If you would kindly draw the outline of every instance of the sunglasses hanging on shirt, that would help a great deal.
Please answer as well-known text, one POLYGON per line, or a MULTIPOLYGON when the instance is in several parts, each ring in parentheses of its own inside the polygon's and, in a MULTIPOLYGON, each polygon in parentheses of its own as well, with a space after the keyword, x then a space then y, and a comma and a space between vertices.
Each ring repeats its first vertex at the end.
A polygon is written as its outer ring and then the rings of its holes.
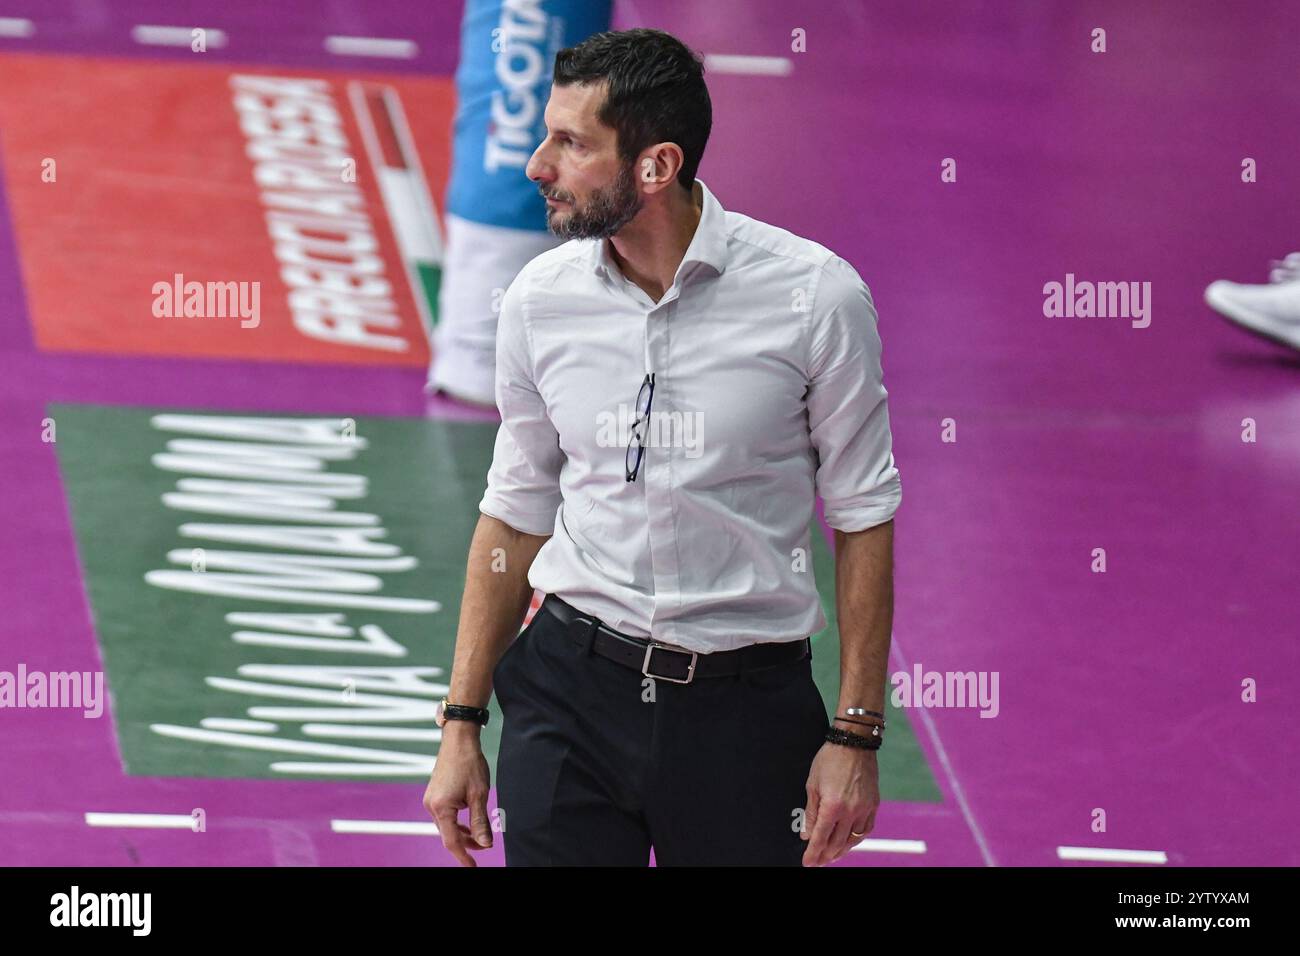
POLYGON ((625 455, 625 467, 626 479, 629 483, 635 480, 644 454, 644 445, 640 432, 641 423, 648 421, 653 395, 655 374, 651 372, 646 374, 639 393, 636 405, 636 418, 631 427, 632 432, 625 455))

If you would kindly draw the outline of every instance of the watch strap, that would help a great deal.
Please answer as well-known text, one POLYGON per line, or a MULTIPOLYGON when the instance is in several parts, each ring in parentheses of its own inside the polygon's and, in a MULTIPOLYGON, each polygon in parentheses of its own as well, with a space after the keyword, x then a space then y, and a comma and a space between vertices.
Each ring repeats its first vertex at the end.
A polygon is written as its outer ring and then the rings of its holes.
POLYGON ((459 705, 447 703, 444 706, 443 716, 445 720, 467 720, 475 722, 485 727, 489 720, 489 711, 485 708, 480 708, 467 705, 459 705))

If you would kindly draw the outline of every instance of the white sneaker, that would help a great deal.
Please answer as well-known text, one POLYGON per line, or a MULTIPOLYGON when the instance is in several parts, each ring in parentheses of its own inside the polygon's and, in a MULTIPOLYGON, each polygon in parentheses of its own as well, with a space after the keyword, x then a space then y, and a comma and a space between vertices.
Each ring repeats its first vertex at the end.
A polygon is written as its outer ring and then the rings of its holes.
POLYGON ((1278 282, 1289 281, 1300 277, 1300 252, 1289 253, 1282 261, 1273 261, 1270 273, 1270 282, 1278 282))
POLYGON ((1261 285, 1243 284, 1222 280, 1215 281, 1206 288, 1204 295, 1206 302, 1223 316, 1252 332, 1296 349, 1300 349, 1300 253, 1292 253, 1280 261, 1272 263, 1269 284, 1261 285))

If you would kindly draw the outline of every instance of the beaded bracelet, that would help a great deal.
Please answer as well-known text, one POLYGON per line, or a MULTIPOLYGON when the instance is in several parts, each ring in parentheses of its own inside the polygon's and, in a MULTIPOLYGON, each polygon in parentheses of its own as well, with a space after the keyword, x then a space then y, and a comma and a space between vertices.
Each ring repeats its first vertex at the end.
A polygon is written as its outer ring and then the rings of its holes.
POLYGON ((882 744, 884 740, 876 740, 833 727, 827 730, 825 741, 867 750, 878 750, 882 744))

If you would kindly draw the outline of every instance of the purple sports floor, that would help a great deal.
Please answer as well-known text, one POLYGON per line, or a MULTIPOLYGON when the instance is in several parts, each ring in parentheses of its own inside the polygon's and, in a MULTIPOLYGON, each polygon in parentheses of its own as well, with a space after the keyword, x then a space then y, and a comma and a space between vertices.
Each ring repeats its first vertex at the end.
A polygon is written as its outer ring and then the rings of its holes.
MULTIPOLYGON (((885 802, 872 838, 924 842, 924 851, 851 852, 840 865, 1068 865, 1058 847, 1160 851, 1169 865, 1298 865, 1300 562, 1300 354, 1245 334, 1211 313, 1201 292, 1216 277, 1263 282, 1268 261, 1300 247, 1300 7, 1278 3, 912 3, 638 0, 616 4, 616 25, 663 27, 704 53, 786 57, 793 67, 779 74, 710 73, 715 123, 701 175, 726 206, 819 241, 854 263, 876 297, 903 503, 896 520, 896 607, 892 670, 998 671, 1004 692, 996 720, 968 710, 920 709, 912 715, 943 804, 885 802), (1150 282, 1150 321, 1044 316, 1044 286, 1069 274, 1091 281, 1150 282), (1242 183, 1243 158, 1257 161, 1258 182, 1242 183), (1107 52, 1092 53, 1090 34, 1105 28, 1107 52), (1244 418, 1257 422, 1258 442, 1241 441, 1244 418), (1107 572, 1093 573, 1093 549, 1105 548, 1107 572), (793 30, 805 30, 807 52, 791 52, 793 30), (1105 809, 1106 833, 1091 828, 1096 809, 1105 809), (1258 686, 1255 703, 1241 700, 1246 680, 1258 686), (957 181, 940 178, 951 157, 957 181)), ((125 777, 110 720, 86 728, 77 712, 24 711, 0 714, 0 865, 456 865, 436 836, 338 834, 331 819, 419 821, 423 786, 125 777), (86 812, 159 813, 192 806, 198 786, 210 817, 222 819, 227 839, 196 841, 169 829, 88 827, 86 812)), ((64 669, 102 667, 55 454, 32 439, 49 401, 186 407, 200 394, 205 408, 399 416, 476 416, 455 403, 425 398, 419 371, 41 353, 33 347, 6 198, 0 194, 0 582, 0 669, 56 646, 64 669)), ((298 67, 338 67, 320 39, 332 33, 415 39, 415 59, 344 64, 446 76, 456 68, 459 4, 387 3, 26 2, 7 3, 0 16, 32 20, 32 38, 0 38, 0 56, 16 52, 184 58, 185 53, 138 46, 132 24, 212 23, 231 38, 212 60, 298 67)), ((476 859, 501 864, 500 845, 476 859)))

